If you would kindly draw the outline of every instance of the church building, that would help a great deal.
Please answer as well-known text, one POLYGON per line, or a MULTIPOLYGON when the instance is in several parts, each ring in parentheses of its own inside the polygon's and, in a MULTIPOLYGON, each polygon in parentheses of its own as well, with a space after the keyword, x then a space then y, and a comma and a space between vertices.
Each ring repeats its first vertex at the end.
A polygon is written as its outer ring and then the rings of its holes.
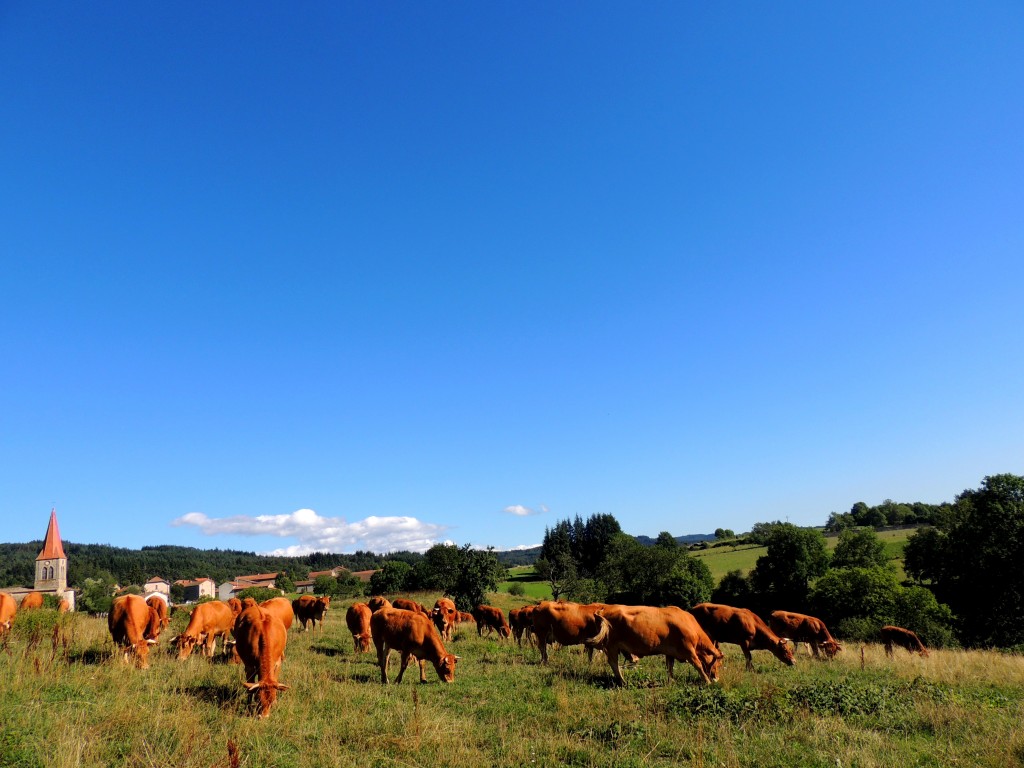
POLYGON ((33 591, 53 595, 68 602, 69 610, 75 610, 75 592, 67 588, 68 560, 61 541, 55 509, 52 509, 43 547, 35 562, 35 571, 34 588, 10 588, 5 590, 20 602, 26 594, 33 591))

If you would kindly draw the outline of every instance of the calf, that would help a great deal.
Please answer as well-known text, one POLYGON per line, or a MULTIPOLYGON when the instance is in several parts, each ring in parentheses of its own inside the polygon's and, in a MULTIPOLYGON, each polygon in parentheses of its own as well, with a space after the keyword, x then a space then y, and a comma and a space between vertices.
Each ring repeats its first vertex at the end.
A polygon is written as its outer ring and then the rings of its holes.
POLYGON ((791 639, 795 644, 802 642, 809 644, 814 656, 818 658, 821 653, 830 660, 842 649, 840 644, 832 637, 823 621, 815 617, 797 613, 782 611, 773 611, 769 618, 771 629, 780 636, 791 639))
POLYGON ((140 668, 147 670, 149 645, 155 644, 156 640, 146 638, 145 633, 152 622, 157 621, 156 612, 141 596, 128 594, 115 598, 108 614, 108 628, 115 644, 124 648, 124 659, 127 663, 133 654, 140 668))
POLYGON ((354 652, 358 654, 369 651, 372 638, 370 621, 373 612, 366 603, 357 602, 350 606, 346 614, 346 623, 353 636, 354 652))
POLYGON ((235 627, 236 650, 244 665, 246 682, 242 684, 256 700, 258 718, 266 718, 276 700, 278 691, 288 690, 289 686, 279 683, 278 678, 287 640, 287 631, 280 619, 271 612, 259 606, 245 608, 238 617, 235 627))
POLYGON ((533 626, 532 615, 537 605, 529 605, 519 608, 510 610, 508 616, 508 622, 517 644, 521 647, 524 636, 529 644, 533 638, 533 626))
POLYGON ((223 602, 213 601, 199 604, 193 610, 188 624, 184 632, 170 641, 178 647, 178 659, 187 659, 196 645, 203 646, 205 655, 211 659, 214 655, 217 637, 222 636, 226 639, 235 621, 235 615, 229 605, 223 602))
POLYGON ((483 629, 486 628, 489 635, 493 629, 498 632, 500 638, 507 638, 512 634, 509 626, 505 619, 504 615, 500 609, 486 605, 479 605, 474 608, 472 614, 477 623, 478 636, 482 636, 483 629))
POLYGON ((754 671, 751 650, 769 650, 781 661, 790 667, 794 664, 793 655, 785 639, 778 637, 765 622, 750 610, 724 605, 708 603, 702 603, 691 608, 690 612, 717 647, 723 642, 739 645, 746 659, 746 670, 754 671))
POLYGON ((401 653, 401 667, 396 682, 400 683, 411 657, 418 659, 420 670, 420 681, 426 683, 425 663, 430 660, 441 680, 448 683, 453 682, 457 656, 447 653, 438 634, 428 618, 420 613, 384 607, 372 614, 370 621, 372 635, 381 671, 381 681, 385 686, 389 683, 387 671, 390 652, 393 648, 401 653))
POLYGON ((929 657, 929 652, 919 638, 913 631, 900 627, 888 625, 881 628, 880 632, 887 656, 893 656, 893 646, 898 646, 912 653, 917 653, 924 657, 929 657))
POLYGON ((435 602, 435 606, 431 612, 431 617, 442 639, 446 641, 451 641, 459 613, 454 602, 448 598, 440 598, 435 602))
POLYGON ((692 664, 704 682, 709 683, 718 679, 718 668, 724 656, 690 613, 673 606, 662 608, 643 606, 612 605, 597 612, 600 629, 598 635, 586 641, 586 645, 604 650, 617 685, 625 684, 619 665, 619 654, 629 655, 635 658, 651 655, 665 655, 669 681, 673 679, 674 664, 677 659, 692 664))

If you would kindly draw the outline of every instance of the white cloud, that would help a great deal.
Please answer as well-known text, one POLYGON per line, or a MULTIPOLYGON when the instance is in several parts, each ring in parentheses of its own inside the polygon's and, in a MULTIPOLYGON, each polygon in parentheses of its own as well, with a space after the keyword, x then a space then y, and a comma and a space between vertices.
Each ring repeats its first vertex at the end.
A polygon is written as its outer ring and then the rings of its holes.
POLYGON ((350 523, 339 517, 323 517, 310 509, 301 509, 289 514, 252 516, 241 515, 224 518, 211 518, 202 513, 192 512, 174 520, 171 524, 177 526, 194 526, 207 535, 271 536, 297 539, 298 543, 274 550, 266 554, 296 556, 316 551, 324 551, 340 553, 363 549, 381 553, 398 550, 424 551, 437 543, 449 526, 426 523, 413 517, 384 517, 372 516, 350 523))
POLYGON ((539 509, 535 510, 523 505, 511 505, 504 508, 503 512, 516 516, 523 517, 546 513, 549 509, 544 505, 540 505, 539 509))

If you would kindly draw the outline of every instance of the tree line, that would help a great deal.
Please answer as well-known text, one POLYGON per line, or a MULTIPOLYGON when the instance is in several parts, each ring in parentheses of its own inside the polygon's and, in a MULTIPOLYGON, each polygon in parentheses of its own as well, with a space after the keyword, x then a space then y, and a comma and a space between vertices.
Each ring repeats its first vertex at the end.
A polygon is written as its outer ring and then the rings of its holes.
POLYGON ((898 505, 888 502, 873 508, 858 504, 849 512, 829 518, 840 539, 831 553, 821 530, 778 521, 756 524, 744 539, 767 548, 748 575, 732 570, 715 585, 706 566, 663 531, 649 548, 623 533, 613 515, 561 521, 546 531, 537 570, 550 585, 554 595, 584 602, 599 601, 688 607, 709 600, 752 609, 762 615, 778 609, 809 613, 820 617, 841 636, 853 640, 875 640, 882 625, 894 624, 915 630, 928 645, 1014 648, 1024 649, 1024 510, 1024 477, 1006 474, 984 477, 980 488, 964 490, 951 504, 929 505, 898 505), (871 525, 907 524, 909 514, 928 522, 909 538, 903 557, 907 578, 902 580, 871 525))

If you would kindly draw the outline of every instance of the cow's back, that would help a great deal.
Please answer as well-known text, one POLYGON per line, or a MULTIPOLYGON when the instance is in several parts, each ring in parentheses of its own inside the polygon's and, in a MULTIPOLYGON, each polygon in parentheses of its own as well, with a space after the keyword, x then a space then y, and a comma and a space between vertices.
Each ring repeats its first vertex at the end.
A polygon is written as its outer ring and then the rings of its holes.
POLYGON ((263 602, 259 605, 263 610, 270 613, 278 618, 282 623, 286 630, 290 628, 295 617, 292 604, 287 598, 281 597, 274 597, 263 602))
POLYGON ((198 604, 192 612, 189 623, 185 632, 189 634, 207 634, 211 631, 228 632, 231 628, 235 619, 235 615, 228 604, 218 601, 210 601, 198 604))

